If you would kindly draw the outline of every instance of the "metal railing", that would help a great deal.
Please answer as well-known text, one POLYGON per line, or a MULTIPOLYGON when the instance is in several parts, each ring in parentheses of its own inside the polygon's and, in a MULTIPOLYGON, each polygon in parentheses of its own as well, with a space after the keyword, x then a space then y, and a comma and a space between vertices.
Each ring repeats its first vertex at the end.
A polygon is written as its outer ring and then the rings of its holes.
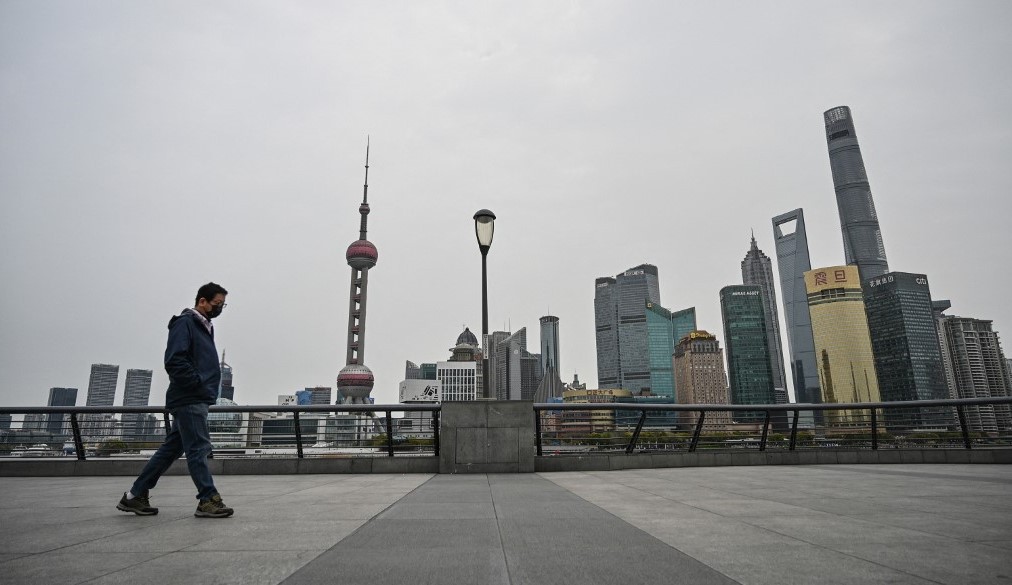
POLYGON ((613 403, 540 403, 534 405, 538 456, 604 452, 695 451, 703 449, 745 449, 794 451, 799 449, 962 448, 1012 447, 1012 397, 863 403, 753 405, 697 405, 613 403))
MULTIPOLYGON (((429 456, 439 454, 439 404, 399 404, 394 405, 340 405, 266 406, 215 405, 210 407, 208 424, 216 458, 272 457, 429 456)), ((82 461, 91 456, 146 457, 161 444, 171 427, 171 413, 162 406, 139 406, 135 407, 0 407, 0 415, 11 416, 12 429, 0 429, 0 456, 30 457, 73 456, 82 461)))

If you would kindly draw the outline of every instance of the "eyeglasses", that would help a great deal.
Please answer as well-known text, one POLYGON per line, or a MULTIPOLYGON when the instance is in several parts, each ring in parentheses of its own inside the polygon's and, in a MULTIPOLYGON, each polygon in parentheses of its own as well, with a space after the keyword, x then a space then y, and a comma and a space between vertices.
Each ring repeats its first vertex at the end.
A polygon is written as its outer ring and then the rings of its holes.
POLYGON ((219 308, 224 309, 227 305, 227 303, 215 304, 212 303, 211 306, 215 308, 219 308))

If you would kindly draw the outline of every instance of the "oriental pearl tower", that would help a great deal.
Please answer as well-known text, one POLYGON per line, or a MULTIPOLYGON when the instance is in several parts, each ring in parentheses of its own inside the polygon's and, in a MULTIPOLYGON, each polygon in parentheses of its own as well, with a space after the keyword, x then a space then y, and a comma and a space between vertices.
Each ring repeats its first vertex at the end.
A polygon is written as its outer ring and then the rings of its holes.
POLYGON ((346 365, 337 376, 337 387, 343 398, 343 404, 369 404, 368 397, 374 385, 374 377, 372 371, 364 364, 368 275, 370 269, 376 265, 378 255, 376 247, 367 240, 367 219, 370 209, 367 199, 368 185, 368 169, 369 145, 367 140, 367 145, 363 199, 359 209, 361 216, 359 239, 350 244, 346 253, 346 258, 351 270, 351 276, 347 352, 346 365))

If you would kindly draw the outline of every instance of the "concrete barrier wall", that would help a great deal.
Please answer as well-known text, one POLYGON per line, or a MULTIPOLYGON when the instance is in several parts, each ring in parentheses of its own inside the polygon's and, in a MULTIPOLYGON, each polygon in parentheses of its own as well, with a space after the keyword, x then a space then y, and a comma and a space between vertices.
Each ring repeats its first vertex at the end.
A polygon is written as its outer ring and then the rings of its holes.
MULTIPOLYGON (((624 453, 544 456, 531 458, 532 471, 543 472, 574 471, 602 471, 644 468, 768 465, 939 463, 980 464, 1012 464, 1012 449, 967 450, 963 449, 906 449, 902 450, 863 450, 739 452, 624 453)), ((331 474, 406 473, 442 473, 440 459, 434 456, 419 457, 327 458, 228 459, 210 461, 212 473, 218 475, 331 474)), ((72 459, 46 460, 0 460, 0 477, 61 476, 136 476, 147 462, 143 460, 97 460, 79 461, 72 459)), ((489 467, 498 470, 485 472, 523 472, 518 464, 497 463, 489 467)), ((170 468, 167 475, 188 475, 185 461, 180 460, 170 468)), ((463 463, 450 473, 478 472, 478 465, 463 463)))

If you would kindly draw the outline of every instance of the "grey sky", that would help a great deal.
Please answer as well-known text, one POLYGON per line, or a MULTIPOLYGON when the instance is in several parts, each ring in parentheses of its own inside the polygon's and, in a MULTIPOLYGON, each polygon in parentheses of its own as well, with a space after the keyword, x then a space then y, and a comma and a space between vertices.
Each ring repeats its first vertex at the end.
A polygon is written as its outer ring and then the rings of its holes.
POLYGON ((592 281, 646 261, 659 267, 662 305, 675 310, 695 305, 700 326, 723 337, 717 290, 737 282, 752 227, 763 251, 774 258, 770 217, 803 206, 814 266, 841 264, 843 252, 821 112, 838 104, 852 107, 892 270, 928 273, 934 298, 951 298, 955 314, 991 319, 1007 341, 1012 333, 1009 264, 1011 109, 1012 4, 1005 2, 505 2, 501 3, 365 2, 44 2, 3 0, 0 11, 0 405, 43 404, 50 386, 78 386, 82 405, 91 362, 120 364, 119 404, 126 368, 155 369, 152 403, 162 403, 167 379, 161 366, 168 318, 189 305, 198 285, 212 279, 230 289, 229 306, 217 323, 217 340, 235 369, 236 399, 242 403, 276 403, 276 395, 312 385, 332 385, 345 360, 349 275, 343 252, 357 236, 366 135, 372 135, 370 236, 380 254, 370 278, 366 363, 376 372, 376 402, 394 403, 405 361, 442 361, 464 324, 481 331, 480 263, 471 216, 485 206, 499 216, 489 260, 491 328, 528 326, 529 346, 537 347, 539 317, 549 311, 560 317, 562 371, 596 385, 592 281))

